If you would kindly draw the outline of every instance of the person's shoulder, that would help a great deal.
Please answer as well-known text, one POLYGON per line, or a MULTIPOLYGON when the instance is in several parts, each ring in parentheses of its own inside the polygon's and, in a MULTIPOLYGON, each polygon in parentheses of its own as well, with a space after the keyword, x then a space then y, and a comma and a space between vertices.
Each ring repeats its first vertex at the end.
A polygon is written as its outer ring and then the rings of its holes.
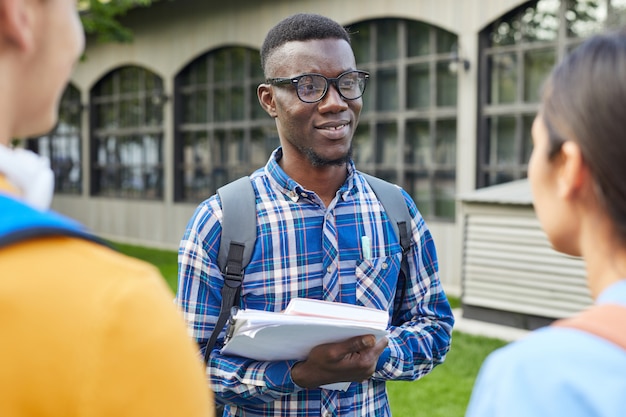
POLYGON ((493 352, 485 362, 484 367, 498 373, 508 374, 514 379, 531 381, 539 376, 545 384, 551 383, 558 384, 561 379, 575 378, 587 372, 584 368, 593 373, 599 369, 599 364, 606 363, 605 370, 611 368, 611 363, 620 368, 626 370, 626 353, 623 349, 603 339, 589 333, 575 329, 547 326, 530 333, 525 337, 493 352), (575 373, 564 372, 564 369, 575 369, 575 373))

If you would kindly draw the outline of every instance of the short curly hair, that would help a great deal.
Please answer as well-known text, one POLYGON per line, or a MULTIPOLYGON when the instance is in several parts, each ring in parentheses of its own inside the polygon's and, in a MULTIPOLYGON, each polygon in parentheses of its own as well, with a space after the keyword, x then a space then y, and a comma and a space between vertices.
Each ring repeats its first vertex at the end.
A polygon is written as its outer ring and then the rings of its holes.
POLYGON ((298 13, 290 16, 284 19, 274 26, 267 34, 260 51, 262 69, 265 74, 268 59, 272 52, 277 48, 288 42, 295 41, 303 41, 319 39, 342 39, 350 44, 350 38, 349 34, 345 28, 333 20, 318 14, 306 13, 298 13))

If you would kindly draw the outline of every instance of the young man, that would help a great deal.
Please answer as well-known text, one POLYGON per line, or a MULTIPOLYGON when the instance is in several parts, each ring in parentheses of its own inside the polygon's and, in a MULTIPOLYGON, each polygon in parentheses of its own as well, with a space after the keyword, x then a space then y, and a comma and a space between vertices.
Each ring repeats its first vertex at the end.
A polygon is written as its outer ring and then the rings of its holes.
MULTIPOLYGON (((314 347, 306 360, 263 362, 211 352, 208 370, 212 386, 220 400, 227 404, 226 414, 241 416, 389 416, 390 412, 385 386, 386 380, 414 380, 425 375, 443 360, 449 348, 453 317, 438 277, 435 247, 427 227, 410 196, 402 192, 412 218, 410 249, 406 255, 410 271, 404 280, 398 280, 402 251, 389 219, 373 191, 351 160, 352 140, 362 106, 362 95, 369 75, 357 69, 348 34, 338 23, 319 15, 299 14, 284 19, 268 33, 261 50, 262 65, 267 81, 258 87, 258 98, 265 111, 275 119, 281 146, 273 153, 266 166, 252 174, 251 179, 256 194, 258 235, 250 263, 245 269, 240 307, 281 312, 293 297, 305 297, 361 305, 386 310, 397 319, 389 324, 389 337, 376 342, 372 334, 314 347), (346 392, 320 388, 327 383, 352 381, 346 392), (364 248, 366 240, 370 243, 370 251, 364 248)), ((205 346, 215 325, 220 308, 223 279, 217 264, 221 230, 222 209, 219 197, 213 196, 200 205, 190 221, 179 251, 179 291, 177 299, 199 344, 205 346)))
POLYGON ((84 46, 84 37, 74 0, 0 0, 0 166, 0 369, 0 416, 152 416, 212 416, 211 397, 194 342, 188 337, 181 315, 172 304, 172 294, 154 267, 119 254, 95 240, 80 225, 48 210, 53 190, 53 176, 47 164, 33 153, 9 148, 11 138, 32 136, 49 131, 57 121, 57 106, 72 69, 84 46))

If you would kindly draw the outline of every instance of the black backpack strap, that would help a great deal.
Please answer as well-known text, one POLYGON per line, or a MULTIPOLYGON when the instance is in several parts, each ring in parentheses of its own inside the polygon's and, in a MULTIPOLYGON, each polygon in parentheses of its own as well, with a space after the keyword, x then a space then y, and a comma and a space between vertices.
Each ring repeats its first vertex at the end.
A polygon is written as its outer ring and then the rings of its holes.
POLYGON ((219 316, 214 329, 207 343, 204 359, 208 362, 211 352, 214 348, 218 337, 229 318, 233 306, 239 303, 239 298, 245 268, 249 262, 256 239, 256 197, 249 177, 245 176, 225 185, 217 190, 221 201, 223 214, 221 238, 218 259, 218 264, 224 278, 224 284, 221 291, 222 299, 219 316))
POLYGON ((396 290, 396 296, 394 304, 395 308, 395 313, 391 323, 395 323, 398 317, 399 306, 406 294, 406 278, 409 273, 405 254, 409 251, 411 243, 411 216, 407 205, 403 195, 399 187, 386 181, 368 174, 361 173, 371 187, 383 206, 393 226, 402 249, 402 258, 398 280, 398 287, 396 290))
POLYGON ((243 279, 243 262, 244 244, 236 242, 231 242, 227 260, 227 266, 223 272, 224 280, 224 284, 221 291, 222 299, 219 316, 214 329, 207 343, 204 359, 208 363, 211 352, 215 346, 218 337, 230 316, 231 309, 238 301, 243 279))

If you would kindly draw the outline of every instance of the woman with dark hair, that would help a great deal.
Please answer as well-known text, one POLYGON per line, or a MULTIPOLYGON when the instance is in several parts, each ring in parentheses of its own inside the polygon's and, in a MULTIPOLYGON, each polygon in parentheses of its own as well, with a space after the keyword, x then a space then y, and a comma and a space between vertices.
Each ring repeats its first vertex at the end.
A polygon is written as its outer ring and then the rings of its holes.
POLYGON ((536 331, 524 339, 499 350, 488 358, 480 372, 466 416, 524 416, 611 417, 624 416, 626 407, 626 31, 594 36, 587 40, 554 69, 544 87, 541 109, 535 120, 532 131, 534 146, 529 165, 529 178, 533 193, 536 213, 551 243, 556 250, 571 256, 580 256, 585 260, 588 287, 595 302, 590 309, 571 319, 557 321, 552 325, 536 331))

